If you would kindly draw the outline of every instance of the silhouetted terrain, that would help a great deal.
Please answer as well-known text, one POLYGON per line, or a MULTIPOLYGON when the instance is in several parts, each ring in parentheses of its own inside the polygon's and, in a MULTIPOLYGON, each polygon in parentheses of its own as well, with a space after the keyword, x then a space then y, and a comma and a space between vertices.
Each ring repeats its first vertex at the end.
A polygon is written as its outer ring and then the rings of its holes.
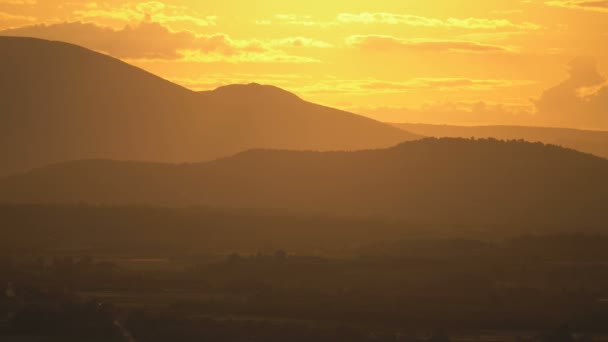
POLYGON ((336 342, 436 342, 459 341, 575 342, 608 341, 608 159, 608 132, 528 127, 461 127, 380 123, 354 114, 310 103, 282 89, 257 84, 225 86, 212 91, 194 92, 107 56, 70 44, 25 38, 0 37, 0 341, 200 342, 336 342))
POLYGON ((462 126, 440 125, 418 124, 407 124, 395 123, 394 126, 422 136, 432 137, 491 138, 510 140, 517 140, 521 139, 532 142, 541 142, 561 146, 596 155, 601 157, 608 158, 608 132, 604 131, 594 131, 563 128, 530 127, 524 126, 462 126))
MULTIPOLYGON (((260 251, 271 252, 283 248, 299 253, 313 252, 335 255, 348 250, 352 255, 354 248, 368 244, 421 235, 459 237, 487 235, 465 228, 454 230, 446 229, 442 230, 427 226, 375 219, 353 219, 306 215, 292 215, 280 212, 240 210, 222 210, 207 208, 170 208, 130 206, 116 207, 80 205, 0 205, 0 249, 6 253, 28 253, 34 251, 45 253, 64 251, 83 253, 127 255, 156 255, 169 252, 173 254, 201 253, 205 254, 238 252, 253 253, 260 251)), ((488 231, 488 236, 497 237, 502 236, 488 231)), ((513 230, 510 235, 526 232, 513 230)))
POLYGON ((305 102, 296 96, 274 87, 257 85, 230 86, 209 92, 196 93, 113 58, 71 44, 26 38, 0 37, 0 157, 0 176, 61 161, 92 158, 173 162, 203 161, 233 154, 250 148, 269 148, 317 150, 351 150, 389 146, 417 137, 388 125, 353 114, 305 102))
POLYGON ((606 341, 608 330, 608 236, 595 234, 518 235, 509 237, 485 236, 459 236, 446 232, 435 235, 424 231, 397 236, 392 228, 412 228, 402 223, 373 220, 351 220, 282 215, 256 212, 219 211, 197 208, 182 209, 76 206, 0 206, 0 318, 0 341, 123 341, 158 342, 171 341, 303 341, 412 341, 476 341, 581 342, 606 341))
POLYGON ((211 162, 181 165, 93 160, 61 163, 4 179, 0 184, 0 201, 20 203, 80 203, 113 205, 136 204, 170 206, 175 207, 197 205, 228 208, 258 208, 339 216, 375 216, 438 224, 510 225, 514 224, 535 227, 565 227, 572 230, 603 228, 608 217, 605 206, 608 196, 608 160, 555 146, 517 141, 447 139, 427 139, 404 143, 389 149, 352 152, 306 152, 254 150, 211 162))

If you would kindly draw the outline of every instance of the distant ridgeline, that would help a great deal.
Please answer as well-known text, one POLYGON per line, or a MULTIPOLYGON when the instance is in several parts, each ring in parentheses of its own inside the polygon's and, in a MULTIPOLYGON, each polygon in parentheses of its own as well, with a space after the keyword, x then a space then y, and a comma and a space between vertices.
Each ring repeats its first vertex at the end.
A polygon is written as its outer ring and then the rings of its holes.
POLYGON ((549 144, 557 145, 602 157, 608 158, 608 131, 595 131, 564 128, 533 127, 529 126, 462 126, 440 125, 418 124, 404 124, 392 124, 402 130, 429 137, 492 138, 510 140, 519 140, 521 139, 532 142, 541 142, 549 144))
POLYGON ((241 208, 268 209, 293 213, 351 217, 371 217, 446 225, 465 225, 483 228, 494 226, 524 226, 532 229, 551 228, 581 231, 604 229, 608 218, 606 207, 608 200, 608 160, 555 146, 519 141, 500 141, 493 139, 471 140, 450 138, 440 139, 429 138, 400 144, 392 148, 351 152, 312 152, 253 150, 215 161, 193 164, 169 164, 89 160, 56 164, 4 179, 0 183, 0 200, 9 203, 38 203, 73 204, 81 202, 98 205, 145 205, 175 207, 203 206, 230 209, 241 208))

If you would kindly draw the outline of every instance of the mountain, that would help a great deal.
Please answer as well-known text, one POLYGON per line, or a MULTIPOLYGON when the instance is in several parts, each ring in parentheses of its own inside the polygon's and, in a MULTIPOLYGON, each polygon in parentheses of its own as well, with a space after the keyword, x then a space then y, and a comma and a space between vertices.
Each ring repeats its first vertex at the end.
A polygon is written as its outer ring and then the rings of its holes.
POLYGON ((608 159, 608 131, 595 131, 561 128, 532 127, 522 126, 460 126, 440 125, 418 124, 393 124, 394 126, 416 134, 431 137, 437 137, 488 138, 492 137, 497 139, 514 140, 522 139, 527 141, 536 142, 541 142, 571 148, 582 152, 589 153, 608 159))
POLYGON ((224 208, 246 208, 351 217, 368 216, 437 224, 478 226, 493 225, 525 225, 535 229, 546 226, 579 229, 604 227, 608 214, 605 208, 608 201, 608 160, 555 146, 519 141, 440 139, 430 138, 401 144, 392 148, 351 152, 312 152, 253 150, 215 161, 192 164, 169 164, 88 160, 56 164, 11 177, 0 182, 0 201, 14 203, 72 204, 82 202, 105 205, 151 205, 182 207, 195 205, 224 208))
POLYGON ((92 158, 168 162, 186 162, 210 160, 253 148, 267 148, 317 150, 353 150, 386 147, 418 137, 382 123, 350 113, 306 102, 295 95, 274 87, 255 84, 224 87, 211 92, 194 92, 113 58, 72 44, 28 38, 0 37, 0 157, 0 176, 61 161, 92 158))

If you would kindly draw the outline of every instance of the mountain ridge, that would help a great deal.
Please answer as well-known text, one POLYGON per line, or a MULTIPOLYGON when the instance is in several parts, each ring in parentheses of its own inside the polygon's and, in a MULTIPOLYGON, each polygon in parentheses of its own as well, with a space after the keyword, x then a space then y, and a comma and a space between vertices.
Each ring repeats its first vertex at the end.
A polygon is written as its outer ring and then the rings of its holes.
POLYGON ((0 37, 0 72, 5 76, 0 79, 0 92, 6 95, 0 99, 0 153, 4 157, 0 166, 0 176, 51 163, 77 159, 92 159, 144 160, 163 162, 181 162, 211 160, 253 148, 309 149, 324 150, 353 150, 389 146, 419 137, 380 122, 336 109, 315 105, 279 88, 259 85, 234 85, 203 93, 195 92, 114 58, 72 44, 31 38, 0 37))
POLYGON ((581 130, 579 129, 510 125, 459 126, 451 125, 440 125, 413 123, 390 123, 396 127, 401 128, 407 131, 430 137, 453 137, 468 138, 472 137, 481 138, 486 138, 491 137, 499 139, 515 140, 521 139, 533 142, 538 141, 549 144, 562 146, 583 152, 593 154, 604 158, 608 158, 608 131, 581 130))
POLYGON ((101 205, 156 205, 172 207, 205 206, 211 207, 279 210, 337 216, 369 216, 441 224, 482 225, 528 225, 532 227, 554 226, 581 229, 603 227, 608 215, 603 208, 608 198, 608 184, 603 180, 608 172, 608 160, 556 146, 518 141, 501 141, 493 139, 466 140, 449 138, 441 139, 429 138, 400 144, 392 148, 345 152, 253 150, 209 162, 186 164, 170 164, 123 162, 75 162, 39 169, 0 181, 0 201, 11 203, 70 204, 82 202, 101 205))

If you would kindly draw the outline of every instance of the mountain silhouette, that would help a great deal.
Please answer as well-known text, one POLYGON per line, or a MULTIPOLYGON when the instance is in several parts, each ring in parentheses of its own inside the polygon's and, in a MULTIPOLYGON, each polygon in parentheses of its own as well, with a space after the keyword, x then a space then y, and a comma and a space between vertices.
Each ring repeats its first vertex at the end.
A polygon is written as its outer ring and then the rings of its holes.
POLYGON ((270 148, 304 150, 353 150, 386 147, 418 137, 382 123, 350 113, 309 103, 286 91, 273 87, 255 84, 227 86, 208 92, 194 92, 111 57, 71 44, 30 38, 0 37, 0 157, 0 176, 61 161, 92 158, 168 162, 188 162, 210 160, 254 148, 270 148))
POLYGON ((526 225, 532 228, 551 227, 580 230, 604 227, 608 214, 604 206, 608 199, 608 183, 604 180, 608 170, 608 160, 555 146, 519 141, 440 139, 429 138, 400 144, 392 148, 351 152, 320 152, 253 150, 211 162, 191 164, 172 164, 87 160, 57 164, 10 177, 0 182, 0 201, 14 203, 69 204, 84 202, 103 205, 152 205, 178 207, 197 205, 224 208, 267 209, 350 217, 370 216, 430 223, 468 225, 526 225))
POLYGON ((533 142, 541 142, 561 146, 596 155, 604 158, 608 158, 608 131, 595 131, 564 128, 531 127, 529 126, 463 126, 441 125, 419 124, 403 124, 395 123, 394 126, 416 134, 431 137, 492 138, 510 140, 516 140, 521 139, 533 142))

